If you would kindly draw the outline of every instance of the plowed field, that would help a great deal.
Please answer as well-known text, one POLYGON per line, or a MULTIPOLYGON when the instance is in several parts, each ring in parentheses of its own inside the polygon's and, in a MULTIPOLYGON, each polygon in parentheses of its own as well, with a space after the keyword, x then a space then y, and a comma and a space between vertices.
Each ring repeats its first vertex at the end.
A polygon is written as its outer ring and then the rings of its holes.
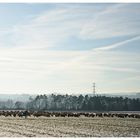
POLYGON ((102 118, 94 117, 96 118, 80 117, 79 118, 73 117, 37 117, 39 118, 30 117, 26 119, 25 118, 13 117, 2 117, 1 115, 0 120, 0 137, 52 137, 111 137, 139 137, 140 135, 140 119, 130 118, 102 118))

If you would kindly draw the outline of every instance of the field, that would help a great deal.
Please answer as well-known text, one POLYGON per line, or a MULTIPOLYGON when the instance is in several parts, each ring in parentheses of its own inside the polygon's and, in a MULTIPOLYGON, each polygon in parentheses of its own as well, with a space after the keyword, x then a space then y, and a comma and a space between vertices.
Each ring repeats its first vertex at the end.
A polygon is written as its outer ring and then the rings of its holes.
POLYGON ((1 116, 0 119, 0 137, 139 137, 140 135, 140 119, 132 118, 103 118, 96 117, 92 118, 88 117, 78 117, 80 118, 74 117, 40 117, 36 118, 32 117, 26 118, 28 119, 18 117, 14 118, 15 117, 7 117, 1 116))

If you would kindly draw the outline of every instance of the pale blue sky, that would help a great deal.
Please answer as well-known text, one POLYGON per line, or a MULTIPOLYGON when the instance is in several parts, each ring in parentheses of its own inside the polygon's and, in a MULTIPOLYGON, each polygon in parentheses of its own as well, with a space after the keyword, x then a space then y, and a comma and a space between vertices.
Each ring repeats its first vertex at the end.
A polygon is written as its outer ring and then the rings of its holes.
POLYGON ((140 20, 140 4, 92 4, 22 4, 16 4, 0 3, 0 84, 1 82, 0 93, 50 93, 55 92, 72 94, 70 93, 88 93, 92 92, 92 83, 95 81, 97 85, 97 93, 128 92, 140 92, 140 85, 139 87, 140 80, 140 20))

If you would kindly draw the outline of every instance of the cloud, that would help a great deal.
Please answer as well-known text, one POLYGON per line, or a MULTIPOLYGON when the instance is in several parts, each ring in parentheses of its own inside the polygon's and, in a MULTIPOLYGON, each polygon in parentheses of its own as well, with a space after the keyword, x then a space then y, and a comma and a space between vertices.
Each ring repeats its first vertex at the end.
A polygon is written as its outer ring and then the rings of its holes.
POLYGON ((32 47, 30 46, 39 47, 46 47, 46 48, 59 46, 60 43, 68 39, 73 36, 76 37, 80 37, 80 33, 83 27, 87 22, 89 20, 95 17, 98 12, 103 11, 99 8, 95 8, 97 7, 93 5, 86 5, 88 6, 82 5, 70 5, 72 6, 58 4, 56 7, 50 10, 45 11, 38 15, 34 16, 34 17, 29 19, 29 21, 23 24, 18 25, 14 25, 12 29, 8 29, 11 33, 9 36, 13 46, 22 46, 26 47, 24 46, 32 47))
MULTIPOLYGON (((85 5, 79 4, 74 5, 74 4, 68 5, 70 4, 56 4, 52 9, 44 11, 38 15, 31 17, 26 23, 24 20, 24 24, 15 25, 10 29, 6 29, 10 31, 8 32, 1 33, 4 37, 8 36, 9 46, 18 47, 32 47, 37 48, 41 47, 48 48, 56 48, 61 46, 65 42, 70 41, 70 38, 75 37, 73 38, 78 38, 81 40, 90 40, 110 38, 114 37, 127 36, 131 35, 132 36, 136 36, 140 35, 140 31, 139 27, 140 23, 140 18, 138 14, 140 11, 139 4, 107 4, 103 6, 100 4, 89 4, 85 5)), ((1 40, 1 45, 8 45, 6 40, 1 40)), ((67 46, 64 47, 67 48, 67 46)))
POLYGON ((136 53, 131 54, 127 52, 121 52, 123 53, 118 52, 104 51, 100 52, 92 50, 93 51, 52 51, 41 49, 16 48, 6 49, 0 49, 0 79, 1 85, 0 89, 1 91, 5 89, 14 90, 18 91, 19 89, 25 91, 31 91, 38 92, 39 89, 46 90, 50 93, 50 92, 55 91, 60 92, 64 92, 68 90, 69 93, 76 92, 90 92, 90 88, 86 89, 93 80, 97 82, 101 87, 105 80, 115 82, 117 78, 115 75, 121 75, 121 79, 125 79, 134 75, 139 75, 139 65, 138 65, 140 58, 136 53), (113 79, 110 79, 110 75, 114 74, 113 75, 113 79))
POLYGON ((53 9, 49 11, 46 11, 35 17, 30 19, 30 21, 23 25, 15 25, 13 29, 12 39, 16 47, 17 46, 22 46, 47 47, 45 48, 53 47, 64 41, 68 39, 72 36, 77 36, 83 26, 84 22, 86 22, 86 20, 90 18, 91 13, 96 11, 98 11, 91 8, 93 7, 88 6, 83 9, 79 6, 75 7, 69 7, 68 9, 67 5, 63 7, 58 5, 57 8, 53 9))
MULTIPOLYGON (((140 12, 137 5, 132 5, 132 7, 128 4, 108 5, 103 8, 96 8, 91 3, 91 6, 70 6, 64 5, 58 6, 33 17, 26 23, 18 25, 14 25, 14 27, 7 32, 2 31, 0 35, 10 41, 8 45, 3 39, 1 46, 0 51, 0 83, 2 83, 0 90, 8 89, 13 90, 34 91, 47 90, 48 92, 55 91, 83 92, 90 92, 89 84, 95 81, 102 86, 106 80, 114 82, 118 80, 118 77, 124 78, 135 75, 139 75, 139 62, 140 58, 138 52, 134 53, 124 52, 116 52, 112 50, 118 47, 122 47, 131 42, 139 39, 139 18, 136 14, 140 12), (99 39, 108 38, 131 35, 136 37, 129 39, 127 39, 121 42, 116 43, 112 45, 100 47, 95 49, 82 51, 83 50, 76 51, 64 50, 54 50, 56 49, 49 50, 49 48, 56 48, 60 46, 62 42, 73 41, 69 39, 72 37, 77 38, 80 40, 90 40, 99 39), (6 47, 2 47, 5 43, 6 47), (7 38, 6 35, 10 35, 7 38), (11 45, 11 47, 7 47, 7 46, 11 45)), ((109 89, 108 83, 105 89, 109 89)))
POLYGON ((105 51, 113 49, 120 47, 123 47, 127 44, 134 41, 139 40, 140 40, 140 36, 135 36, 137 37, 134 37, 130 39, 128 39, 124 41, 116 43, 112 45, 102 47, 96 48, 95 47, 94 51, 105 51))
POLYGON ((140 23, 140 18, 138 15, 138 14, 140 11, 139 4, 118 4, 111 6, 110 6, 103 11, 99 12, 96 16, 96 18, 91 18, 91 19, 87 21, 87 25, 86 23, 80 34, 82 39, 99 39, 110 38, 114 37, 134 35, 135 36, 140 35, 140 31, 139 27, 140 23))

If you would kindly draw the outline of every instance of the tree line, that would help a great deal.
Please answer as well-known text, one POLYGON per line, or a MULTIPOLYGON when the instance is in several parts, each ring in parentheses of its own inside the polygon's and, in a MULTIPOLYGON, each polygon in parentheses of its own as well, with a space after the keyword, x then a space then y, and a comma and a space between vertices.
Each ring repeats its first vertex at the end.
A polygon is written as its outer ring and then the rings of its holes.
POLYGON ((73 95, 58 95, 52 94, 50 95, 38 95, 34 98, 30 98, 29 101, 25 102, 17 101, 15 102, 11 100, 5 101, 0 101, 0 109, 10 109, 8 110, 17 109, 17 110, 21 109, 43 111, 43 110, 54 111, 140 111, 140 98, 136 98, 130 99, 132 98, 115 97, 97 96, 81 95, 77 96, 73 95))

